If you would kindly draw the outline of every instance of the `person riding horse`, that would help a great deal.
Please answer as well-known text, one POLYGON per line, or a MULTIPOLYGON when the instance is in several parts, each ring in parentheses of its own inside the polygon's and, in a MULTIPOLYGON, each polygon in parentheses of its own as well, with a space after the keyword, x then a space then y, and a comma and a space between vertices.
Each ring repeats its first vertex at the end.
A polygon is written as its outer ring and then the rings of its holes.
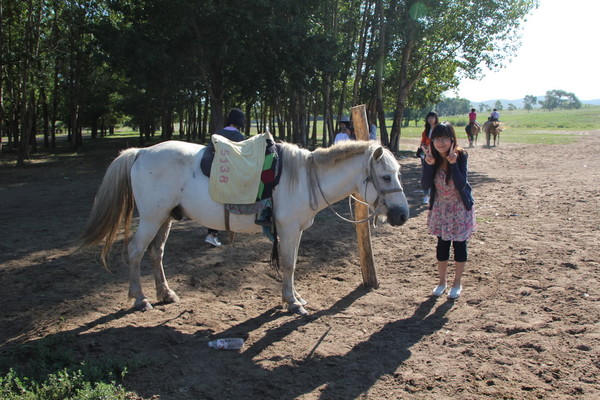
POLYGON ((475 125, 478 127, 480 127, 480 125, 477 120, 476 108, 471 108, 471 110, 469 114, 468 113, 469 121, 469 125, 475 125))
POLYGON ((495 122, 499 121, 500 115, 497 110, 497 109, 494 108, 490 116, 490 121, 495 122))
POLYGON ((486 134, 486 142, 488 147, 490 147, 490 136, 493 136, 494 147, 498 143, 499 145, 499 136, 503 129, 502 127, 502 123, 499 121, 500 115, 497 110, 498 109, 493 109, 492 113, 484 125, 483 128, 486 134))
POLYGON ((475 108, 471 108, 471 110, 468 115, 469 119, 469 123, 465 128, 469 141, 469 147, 473 147, 474 140, 475 142, 480 131, 481 127, 477 120, 477 116, 475 108))

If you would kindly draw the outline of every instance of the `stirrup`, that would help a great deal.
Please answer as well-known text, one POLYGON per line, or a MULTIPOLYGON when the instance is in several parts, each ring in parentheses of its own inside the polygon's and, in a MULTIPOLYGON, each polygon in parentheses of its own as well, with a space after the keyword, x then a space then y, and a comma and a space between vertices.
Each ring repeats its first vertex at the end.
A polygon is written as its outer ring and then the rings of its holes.
POLYGON ((254 223, 260 226, 267 227, 273 226, 271 225, 273 224, 271 219, 256 219, 254 223))
POLYGON ((266 208, 264 209, 263 209, 260 215, 256 220, 255 218, 255 224, 265 227, 271 227, 273 224, 271 216, 272 216, 272 213, 270 208, 266 208))

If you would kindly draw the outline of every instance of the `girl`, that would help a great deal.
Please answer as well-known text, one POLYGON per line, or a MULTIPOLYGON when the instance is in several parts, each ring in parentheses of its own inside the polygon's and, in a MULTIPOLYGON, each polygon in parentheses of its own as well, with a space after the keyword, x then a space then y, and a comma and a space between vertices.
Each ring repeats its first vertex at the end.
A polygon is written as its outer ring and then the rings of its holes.
MULTIPOLYGON (((431 136, 433 131, 439 124, 439 120, 438 115, 435 111, 431 111, 426 115, 425 122, 425 127, 422 133, 421 144, 420 143, 421 148, 428 147, 430 144, 431 136)), ((429 189, 424 189, 423 204, 428 204, 430 198, 429 194, 429 189)), ((423 160, 424 156, 424 152, 420 152, 420 156, 423 160)))
POLYGON ((448 298, 453 299, 460 297, 462 289, 461 280, 467 259, 467 241, 475 230, 474 201, 472 195, 472 190, 467 178, 468 171, 467 164, 468 153, 462 148, 457 146, 457 138, 453 126, 446 122, 435 127, 431 136, 431 143, 423 148, 424 155, 421 185, 424 190, 430 190, 430 199, 427 223, 429 233, 436 236, 438 240, 436 251, 436 257, 438 261, 439 283, 433 290, 433 296, 441 296, 447 288, 446 271, 447 271, 451 242, 454 248, 455 274, 448 298))

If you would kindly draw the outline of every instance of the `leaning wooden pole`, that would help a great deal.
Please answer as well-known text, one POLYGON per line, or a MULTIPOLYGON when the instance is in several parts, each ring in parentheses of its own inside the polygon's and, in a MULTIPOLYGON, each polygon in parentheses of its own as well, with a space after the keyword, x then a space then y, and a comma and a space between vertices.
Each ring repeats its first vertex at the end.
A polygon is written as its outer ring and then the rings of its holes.
MULTIPOLYGON (((377 289, 379 287, 372 248, 369 222, 356 224, 357 239, 363 280, 363 284, 368 287, 377 289)), ((357 140, 369 140, 369 126, 366 113, 366 105, 358 105, 351 108, 354 129, 357 140)), ((357 220, 362 220, 368 217, 369 211, 367 206, 357 202, 355 205, 355 214, 357 220)), ((358 193, 354 196, 364 201, 358 193)))

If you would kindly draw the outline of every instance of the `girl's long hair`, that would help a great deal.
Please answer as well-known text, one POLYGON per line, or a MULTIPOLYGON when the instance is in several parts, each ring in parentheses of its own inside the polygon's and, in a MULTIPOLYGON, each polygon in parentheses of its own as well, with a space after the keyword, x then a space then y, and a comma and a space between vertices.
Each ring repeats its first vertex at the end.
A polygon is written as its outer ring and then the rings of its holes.
POLYGON ((438 125, 439 125, 439 119, 438 115, 435 111, 431 111, 426 115, 425 120, 425 128, 427 133, 429 133, 429 131, 431 128, 431 126, 428 121, 429 117, 431 116, 435 117, 435 124, 438 125))

